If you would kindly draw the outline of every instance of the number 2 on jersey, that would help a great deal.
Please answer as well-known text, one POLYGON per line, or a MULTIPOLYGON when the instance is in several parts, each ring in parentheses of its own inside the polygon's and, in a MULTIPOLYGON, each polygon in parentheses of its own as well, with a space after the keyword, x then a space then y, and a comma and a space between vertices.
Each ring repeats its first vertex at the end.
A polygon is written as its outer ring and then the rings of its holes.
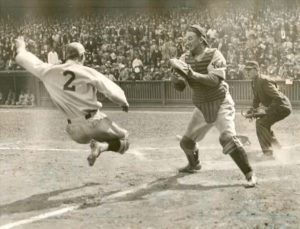
POLYGON ((69 75, 70 77, 68 81, 64 84, 63 89, 66 90, 71 91, 75 91, 75 87, 74 85, 72 86, 69 85, 73 82, 74 78, 75 80, 75 76, 74 72, 67 70, 68 71, 64 71, 63 74, 64 76, 68 76, 69 75))

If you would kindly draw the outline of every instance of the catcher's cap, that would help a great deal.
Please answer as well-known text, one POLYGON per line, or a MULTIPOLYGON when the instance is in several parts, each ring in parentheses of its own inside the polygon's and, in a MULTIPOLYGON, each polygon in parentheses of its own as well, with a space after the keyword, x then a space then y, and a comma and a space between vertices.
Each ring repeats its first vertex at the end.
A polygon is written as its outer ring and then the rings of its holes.
POLYGON ((77 42, 71 42, 73 43, 69 43, 66 47, 66 59, 73 59, 79 57, 80 57, 85 53, 85 49, 84 47, 81 43, 77 42))
POLYGON ((202 40, 206 43, 204 44, 208 45, 206 34, 206 32, 204 28, 199 25, 198 25, 194 24, 196 25, 191 25, 188 30, 193 32, 197 34, 198 37, 202 38, 202 40))
POLYGON ((259 70, 259 64, 255 61, 247 61, 245 65, 245 69, 255 69, 259 70))

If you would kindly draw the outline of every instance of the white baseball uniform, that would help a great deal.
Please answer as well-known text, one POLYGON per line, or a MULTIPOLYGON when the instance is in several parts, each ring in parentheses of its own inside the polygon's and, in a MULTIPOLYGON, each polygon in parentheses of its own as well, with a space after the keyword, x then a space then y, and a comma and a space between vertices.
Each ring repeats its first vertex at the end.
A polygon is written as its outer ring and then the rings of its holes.
POLYGON ((128 105, 124 92, 119 86, 94 69, 84 66, 72 60, 68 60, 65 64, 53 65, 43 62, 24 48, 20 48, 16 57, 16 62, 41 80, 47 89, 54 104, 64 113, 67 118, 69 123, 67 127, 67 131, 72 139, 79 143, 87 143, 92 139, 99 141, 105 141, 104 137, 106 132, 112 139, 117 138, 123 138, 127 135, 127 131, 121 128, 113 128, 117 125, 109 120, 106 115, 100 112, 102 105, 97 99, 97 91, 102 93, 113 102, 121 106, 128 105), (100 125, 100 121, 105 119, 107 120, 100 125), (105 125, 105 129, 98 128, 105 125), (95 120, 100 120, 96 124, 95 120))

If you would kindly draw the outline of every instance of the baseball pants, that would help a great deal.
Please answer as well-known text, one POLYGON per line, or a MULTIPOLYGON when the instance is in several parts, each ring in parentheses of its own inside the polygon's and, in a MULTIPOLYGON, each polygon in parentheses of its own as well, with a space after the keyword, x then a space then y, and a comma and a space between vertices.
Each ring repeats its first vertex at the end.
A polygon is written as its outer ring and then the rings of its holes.
POLYGON ((264 154, 268 155, 272 155, 273 153, 272 145, 279 145, 279 143, 273 132, 271 129, 272 125, 288 116, 291 112, 291 107, 279 106, 275 107, 269 108, 265 116, 256 120, 256 133, 261 147, 264 154))
POLYGON ((234 122, 235 118, 235 113, 234 102, 230 94, 228 92, 224 100, 219 109, 216 121, 213 123, 206 123, 206 122, 202 113, 198 108, 195 108, 193 112, 192 117, 188 125, 184 135, 189 138, 197 142, 201 141, 205 136, 208 131, 214 126, 217 128, 220 133, 227 132, 231 133, 233 137, 234 136, 236 135, 235 124, 234 122))
POLYGON ((120 127, 114 122, 109 119, 106 114, 103 113, 98 110, 95 115, 88 119, 86 119, 83 117, 72 119, 70 123, 67 125, 66 130, 70 137, 76 142, 82 144, 87 144, 93 139, 99 142, 108 142, 112 140, 124 139, 128 137, 128 131, 120 127))

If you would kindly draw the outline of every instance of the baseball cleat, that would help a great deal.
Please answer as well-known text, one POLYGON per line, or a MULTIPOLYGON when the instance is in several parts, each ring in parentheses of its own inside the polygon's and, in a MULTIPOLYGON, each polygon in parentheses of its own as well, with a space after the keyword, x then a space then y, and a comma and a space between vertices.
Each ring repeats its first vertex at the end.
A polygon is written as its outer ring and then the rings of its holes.
POLYGON ((90 143, 91 152, 90 154, 87 158, 89 165, 89 166, 93 166, 96 160, 99 156, 101 152, 100 143, 99 143, 94 140, 93 139, 90 143))
POLYGON ((247 183, 245 184, 245 188, 252 188, 256 186, 257 184, 257 178, 255 174, 254 173, 248 178, 247 179, 247 183))
POLYGON ((177 170, 181 173, 194 173, 200 170, 201 168, 201 166, 199 162, 198 161, 197 165, 193 166, 189 164, 186 166, 177 170))

